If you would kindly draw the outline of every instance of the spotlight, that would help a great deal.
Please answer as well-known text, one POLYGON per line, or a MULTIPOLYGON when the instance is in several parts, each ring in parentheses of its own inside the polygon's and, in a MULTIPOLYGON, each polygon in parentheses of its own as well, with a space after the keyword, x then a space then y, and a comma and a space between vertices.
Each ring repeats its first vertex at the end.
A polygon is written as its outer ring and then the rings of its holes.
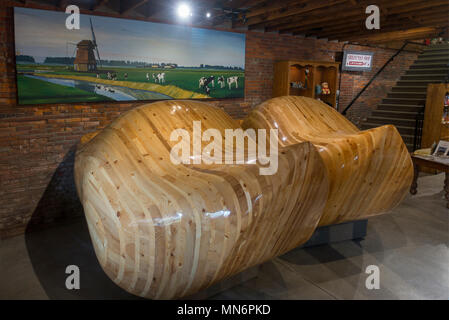
POLYGON ((211 17, 211 13, 209 12, 207 12, 206 15, 207 18, 210 18, 211 17))
POLYGON ((180 4, 177 9, 177 13, 179 17, 184 18, 189 17, 187 16, 192 16, 192 14, 190 6, 184 3, 182 4, 180 4))

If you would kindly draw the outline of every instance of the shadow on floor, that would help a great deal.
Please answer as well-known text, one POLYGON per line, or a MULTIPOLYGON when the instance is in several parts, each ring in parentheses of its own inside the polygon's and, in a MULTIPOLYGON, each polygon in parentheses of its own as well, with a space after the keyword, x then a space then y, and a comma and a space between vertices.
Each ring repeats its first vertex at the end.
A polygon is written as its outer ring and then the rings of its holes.
POLYGON ((73 167, 76 148, 72 148, 65 157, 56 170, 36 208, 27 227, 25 235, 25 242, 29 257, 36 276, 40 282, 42 287, 50 299, 138 299, 117 286, 103 271, 97 260, 90 238, 82 207, 77 195, 74 182, 73 167), (66 267, 70 265, 77 265, 80 270, 80 290, 68 290, 65 286, 66 279, 69 275, 65 273, 66 267), (42 230, 42 223, 49 226, 42 230))

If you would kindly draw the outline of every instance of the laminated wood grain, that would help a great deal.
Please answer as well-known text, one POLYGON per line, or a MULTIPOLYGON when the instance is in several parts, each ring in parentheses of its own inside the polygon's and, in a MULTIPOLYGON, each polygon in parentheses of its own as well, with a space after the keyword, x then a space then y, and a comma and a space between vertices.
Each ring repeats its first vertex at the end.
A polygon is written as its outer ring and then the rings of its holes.
POLYGON ((247 117, 242 124, 243 128, 267 129, 276 127, 279 131, 279 142, 281 146, 288 146, 307 141, 312 143, 318 150, 324 162, 329 180, 329 192, 327 202, 319 226, 326 225, 367 218, 381 214, 393 208, 400 203, 407 193, 412 182, 413 176, 413 166, 411 158, 403 141, 396 128, 392 125, 388 125, 363 131, 358 130, 352 123, 334 109, 319 101, 311 98, 291 96, 284 96, 271 99, 256 107, 247 117))
POLYGON ((170 151, 175 143, 169 139, 171 131, 181 128, 192 131, 192 121, 201 121, 202 129, 213 128, 220 130, 224 137, 224 130, 240 128, 239 124, 218 108, 197 101, 163 101, 142 106, 125 113, 103 130, 84 139, 77 150, 75 164, 75 177, 78 193, 83 205, 93 245, 100 264, 109 277, 122 288, 136 295, 153 299, 177 298, 189 295, 218 281, 284 253, 307 241, 319 223, 328 195, 329 184, 324 164, 316 148, 310 142, 301 142, 279 149, 279 170, 273 175, 259 175, 259 163, 248 160, 244 165, 217 164, 207 165, 203 164, 175 165, 170 160, 170 151))

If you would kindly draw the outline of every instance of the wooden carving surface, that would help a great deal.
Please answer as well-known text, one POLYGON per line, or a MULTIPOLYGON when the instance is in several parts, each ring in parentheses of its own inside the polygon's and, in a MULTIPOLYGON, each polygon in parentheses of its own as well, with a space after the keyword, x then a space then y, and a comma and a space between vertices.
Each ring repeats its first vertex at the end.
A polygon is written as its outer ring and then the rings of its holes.
POLYGON ((319 101, 304 97, 287 96, 275 98, 267 101, 255 108, 242 123, 242 128, 277 128, 279 132, 279 141, 282 146, 294 145, 306 141, 311 142, 318 150, 325 164, 330 185, 328 197, 319 225, 326 225, 366 218, 384 213, 397 205, 405 197, 413 179, 413 165, 410 156, 400 135, 394 126, 388 125, 360 132, 354 125, 332 108, 319 101))
MULTIPOLYGON (((224 278, 289 251, 308 240, 317 226, 365 218, 385 212, 399 203, 407 192, 412 180, 413 172, 411 160, 399 134, 393 126, 386 126, 361 132, 333 109, 313 99, 301 97, 280 97, 268 101, 254 109, 241 125, 219 109, 197 101, 163 101, 142 106, 125 113, 103 130, 83 137, 76 154, 75 179, 79 196, 83 205, 95 252, 102 267, 111 279, 127 291, 140 296, 155 299, 177 298, 189 295, 224 278), (170 151, 177 141, 170 141, 170 134, 177 129, 183 129, 192 134, 194 121, 201 121, 201 131, 211 128, 218 129, 224 138, 226 128, 279 129, 278 171, 272 175, 259 175, 260 164, 251 157, 246 158, 244 164, 174 164, 170 159, 170 151)), ((202 141, 202 147, 210 143, 202 141)))
POLYGON ((258 162, 249 161, 245 164, 204 164, 176 165, 171 162, 169 154, 176 141, 169 141, 172 130, 183 128, 192 133, 192 121, 201 121, 202 129, 213 128, 220 130, 240 128, 239 124, 221 110, 201 102, 189 101, 164 101, 142 106, 125 113, 105 129, 84 139, 77 150, 75 165, 75 179, 79 196, 84 208, 93 245, 100 264, 111 279, 127 291, 140 296, 155 299, 177 298, 191 294, 217 281, 286 252, 305 242, 312 234, 319 222, 328 196, 329 183, 324 163, 317 149, 309 141, 294 143, 279 149, 279 168, 274 175, 260 175, 258 162))

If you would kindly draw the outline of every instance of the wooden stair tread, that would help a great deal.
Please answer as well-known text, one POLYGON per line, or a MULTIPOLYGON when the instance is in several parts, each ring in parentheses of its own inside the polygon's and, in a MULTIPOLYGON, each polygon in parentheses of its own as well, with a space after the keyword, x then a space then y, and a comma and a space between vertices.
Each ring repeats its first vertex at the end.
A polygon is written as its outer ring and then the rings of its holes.
POLYGON ((424 108, 424 106, 417 105, 401 104, 385 103, 381 103, 378 105, 387 106, 394 106, 399 107, 397 106, 411 107, 424 108))
POLYGON ((425 83, 435 81, 439 82, 436 80, 422 80, 416 79, 418 80, 400 80, 397 82, 420 82, 425 83))
POLYGON ((442 74, 404 74, 403 77, 405 76, 410 77, 443 77, 448 76, 444 73, 440 73, 442 74))
POLYGON ((377 109, 372 111, 374 112, 372 113, 377 112, 388 113, 401 114, 412 115, 416 115, 416 112, 405 111, 389 110, 381 110, 377 109))
POLYGON ((385 98, 383 99, 394 100, 399 100, 397 101, 406 100, 419 101, 426 100, 422 98, 403 98, 387 97, 389 98, 385 98))

